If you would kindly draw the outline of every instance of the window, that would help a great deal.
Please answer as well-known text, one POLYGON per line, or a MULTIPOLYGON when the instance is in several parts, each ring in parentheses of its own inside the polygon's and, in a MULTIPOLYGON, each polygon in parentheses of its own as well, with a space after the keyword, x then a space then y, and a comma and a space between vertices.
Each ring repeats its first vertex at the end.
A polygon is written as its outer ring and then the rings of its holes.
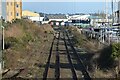
POLYGON ((16 13, 16 16, 19 16, 19 13, 16 13))
POLYGON ((11 5, 12 7, 12 3, 11 1, 11 5))
POLYGON ((8 17, 9 16, 9 12, 7 12, 8 17))
POLYGON ((12 13, 11 11, 11 15, 12 17, 12 13))
POLYGON ((9 2, 7 2, 7 5, 9 5, 9 2))
POLYGON ((17 9, 19 6, 17 3, 16 5, 17 9))

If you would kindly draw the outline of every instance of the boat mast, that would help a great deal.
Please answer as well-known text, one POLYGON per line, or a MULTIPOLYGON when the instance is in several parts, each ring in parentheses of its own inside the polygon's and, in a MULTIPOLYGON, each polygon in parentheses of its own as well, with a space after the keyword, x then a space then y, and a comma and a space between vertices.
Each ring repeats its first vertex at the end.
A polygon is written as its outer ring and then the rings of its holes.
POLYGON ((112 1, 111 5, 112 13, 112 26, 114 22, 114 4, 113 0, 112 1))
POLYGON ((108 4, 107 0, 106 0, 105 4, 106 2, 106 24, 108 21, 108 4))

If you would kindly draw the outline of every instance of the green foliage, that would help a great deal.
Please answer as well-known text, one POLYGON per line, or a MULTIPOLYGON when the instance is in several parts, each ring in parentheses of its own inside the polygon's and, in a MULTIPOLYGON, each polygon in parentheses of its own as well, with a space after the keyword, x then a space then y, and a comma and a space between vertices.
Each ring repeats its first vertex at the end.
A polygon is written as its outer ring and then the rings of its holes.
POLYGON ((19 41, 14 37, 8 37, 6 38, 5 39, 5 47, 6 49, 10 47, 12 47, 18 43, 19 41))
POLYGON ((27 33, 26 34, 26 35, 22 37, 22 42, 27 43, 34 40, 33 36, 31 35, 33 34, 27 33))
MULTIPOLYGON (((49 28, 45 28, 45 29, 43 28, 47 26, 46 25, 40 28, 41 27, 39 27, 34 23, 28 20, 20 19, 15 19, 17 20, 13 20, 12 23, 6 23, 5 32, 7 33, 7 30, 10 34, 11 33, 11 35, 7 34, 6 33, 7 36, 5 40, 6 41, 6 45, 10 47, 6 47, 8 48, 6 49, 11 48, 14 50, 18 50, 17 51, 21 49, 21 51, 24 47, 25 49, 27 45, 31 45, 37 42, 37 41, 39 42, 40 40, 40 42, 44 40, 44 36, 50 35, 54 33, 53 32, 51 28, 50 27, 50 31, 49 28), (12 35, 14 34, 17 32, 16 30, 18 30, 18 34, 19 35, 12 35), (12 36, 13 40, 9 39, 9 36, 12 36), (12 27, 12 30, 15 30, 15 32, 13 31, 12 33, 11 30, 12 27)), ((45 38, 47 38, 46 36, 45 38)))
POLYGON ((18 40, 14 37, 8 37, 5 39, 5 43, 9 43, 14 44, 18 42, 18 40))
POLYGON ((75 27, 68 27, 69 33, 74 35, 73 38, 74 41, 76 46, 82 46, 80 45, 85 44, 83 43, 84 41, 84 36, 79 33, 75 27))
POLYGON ((117 60, 120 56, 120 43, 113 43, 112 46, 112 56, 115 60, 117 57, 117 60))
POLYGON ((98 59, 97 60, 98 66, 99 64, 100 69, 107 69, 111 68, 115 66, 114 60, 111 55, 112 55, 112 46, 110 45, 111 46, 104 47, 101 51, 101 53, 98 59))

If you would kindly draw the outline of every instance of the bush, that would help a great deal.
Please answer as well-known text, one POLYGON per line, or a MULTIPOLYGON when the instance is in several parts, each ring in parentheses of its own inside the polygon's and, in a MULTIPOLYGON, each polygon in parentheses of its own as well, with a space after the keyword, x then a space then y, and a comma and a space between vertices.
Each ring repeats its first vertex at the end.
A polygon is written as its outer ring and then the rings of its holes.
POLYGON ((83 43, 84 41, 84 36, 79 33, 75 27, 69 27, 68 30, 69 28, 69 33, 74 35, 73 38, 74 41, 76 46, 79 45, 80 46, 85 43, 83 43))
POLYGON ((31 34, 27 33, 26 35, 22 37, 22 39, 23 43, 27 43, 31 41, 33 41, 34 38, 33 38, 31 34))
POLYGON ((98 60, 99 67, 102 68, 108 68, 117 66, 116 59, 119 60, 120 56, 120 43, 113 43, 113 44, 105 48, 101 51, 101 54, 98 60))
POLYGON ((9 37, 5 38, 5 49, 7 49, 13 46, 17 43, 20 42, 14 37, 9 37))
POLYGON ((120 43, 113 43, 112 46, 112 57, 115 59, 120 57, 120 43))
POLYGON ((113 43, 112 46, 112 57, 117 60, 118 60, 118 66, 116 75, 118 75, 115 77, 119 78, 120 76, 120 43, 113 43))
POLYGON ((102 69, 107 69, 111 68, 115 66, 114 59, 111 57, 112 53, 112 46, 110 46, 112 45, 108 46, 102 49, 101 52, 101 53, 98 59, 98 64, 101 70, 102 69))

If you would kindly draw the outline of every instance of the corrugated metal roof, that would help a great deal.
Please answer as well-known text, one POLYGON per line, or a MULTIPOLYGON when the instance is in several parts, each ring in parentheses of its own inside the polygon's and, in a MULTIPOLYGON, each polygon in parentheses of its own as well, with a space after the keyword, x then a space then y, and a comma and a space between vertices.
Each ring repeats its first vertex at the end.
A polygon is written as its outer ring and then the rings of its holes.
POLYGON ((62 14, 52 14, 51 15, 47 15, 45 16, 49 19, 67 19, 66 15, 62 14))
POLYGON ((89 16, 90 19, 104 19, 102 17, 98 16, 89 16))

